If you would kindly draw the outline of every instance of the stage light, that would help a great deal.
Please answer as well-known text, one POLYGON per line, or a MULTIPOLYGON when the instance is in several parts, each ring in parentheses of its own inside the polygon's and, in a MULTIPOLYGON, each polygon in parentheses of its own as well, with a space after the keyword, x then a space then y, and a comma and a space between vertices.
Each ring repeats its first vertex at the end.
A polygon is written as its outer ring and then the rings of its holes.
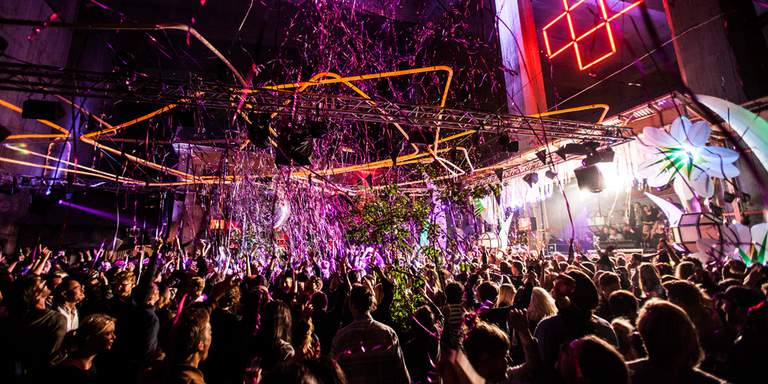
POLYGON ((606 150, 600 151, 595 152, 587 156, 582 162, 582 166, 589 166, 594 165, 600 163, 608 163, 613 162, 615 156, 615 152, 611 148, 607 148, 606 150))
POLYGON ((538 182, 538 174, 536 173, 529 173, 523 177, 523 181, 524 181, 531 187, 538 182))
POLYGON ((60 103, 51 101, 29 99, 23 102, 22 111, 22 118, 27 119, 37 119, 41 120, 54 121, 62 118, 65 114, 64 108, 60 103))
POLYGON ((731 203, 736 199, 736 195, 732 193, 728 192, 724 192, 724 196, 723 198, 726 203, 731 203))
POLYGON ((595 164, 574 169, 574 174, 576 178, 578 186, 581 190, 585 190, 594 193, 600 193, 604 188, 604 181, 603 176, 599 168, 595 164))
POLYGON ((559 155, 564 161, 567 155, 583 156, 587 155, 594 154, 599 146, 599 142, 589 141, 588 142, 578 143, 570 143, 556 150, 555 153, 559 155))
POLYGON ((544 164, 547 164, 547 154, 546 150, 541 150, 536 153, 536 157, 544 164))
POLYGON ((557 172, 551 170, 547 170, 544 175, 550 179, 554 179, 553 180, 558 176, 557 172))

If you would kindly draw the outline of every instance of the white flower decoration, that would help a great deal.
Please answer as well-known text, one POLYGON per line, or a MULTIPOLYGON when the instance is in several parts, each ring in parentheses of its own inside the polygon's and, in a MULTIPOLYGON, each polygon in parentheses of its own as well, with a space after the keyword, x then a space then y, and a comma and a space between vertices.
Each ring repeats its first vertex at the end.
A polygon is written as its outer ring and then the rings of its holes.
POLYGON ((732 164, 740 157, 737 152, 727 148, 706 145, 711 133, 711 128, 707 122, 701 121, 693 123, 686 117, 680 117, 673 122, 669 133, 660 128, 646 127, 640 137, 640 143, 648 149, 649 158, 639 166, 639 173, 641 177, 646 178, 650 187, 662 187, 673 181, 674 191, 682 198, 688 200, 694 197, 694 193, 702 197, 709 198, 714 194, 714 187, 710 177, 725 178, 731 178, 739 175, 739 170, 732 164))

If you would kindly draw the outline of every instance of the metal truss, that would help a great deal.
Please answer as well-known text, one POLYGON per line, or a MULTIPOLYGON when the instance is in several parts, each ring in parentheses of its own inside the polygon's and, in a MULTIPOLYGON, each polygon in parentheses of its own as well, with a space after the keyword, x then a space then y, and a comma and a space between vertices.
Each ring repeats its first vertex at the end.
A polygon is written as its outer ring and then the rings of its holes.
POLYGON ((614 145, 631 140, 633 135, 630 128, 543 117, 534 117, 399 103, 383 100, 338 95, 257 88, 245 90, 231 84, 208 81, 196 75, 174 76, 126 72, 107 73, 64 69, 48 66, 0 62, 0 90, 42 94, 66 95, 70 97, 98 98, 146 103, 203 106, 208 109, 236 110, 242 101, 241 109, 246 111, 285 114, 311 119, 370 122, 388 124, 395 123, 412 128, 448 130, 457 134, 486 133, 494 134, 507 133, 515 136, 525 136, 551 140, 564 139, 597 141, 606 145, 614 145))

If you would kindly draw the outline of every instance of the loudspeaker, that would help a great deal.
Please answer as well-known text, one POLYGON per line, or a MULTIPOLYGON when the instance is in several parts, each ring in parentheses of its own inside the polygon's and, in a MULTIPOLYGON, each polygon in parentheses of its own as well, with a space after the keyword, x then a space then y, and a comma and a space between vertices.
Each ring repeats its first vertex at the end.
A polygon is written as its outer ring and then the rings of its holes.
POLYGON ((587 190, 594 193, 601 192, 604 188, 604 180, 601 171, 594 165, 574 169, 574 173, 577 180, 578 186, 581 190, 587 190))
POLYGON ((5 127, 1 125, 0 126, 0 142, 2 142, 8 138, 11 134, 11 132, 5 127))
POLYGON ((22 108, 22 118, 27 119, 36 119, 54 121, 62 118, 65 114, 63 106, 59 103, 51 101, 29 99, 29 100, 24 101, 22 108))
POLYGON ((269 114, 265 113, 260 114, 250 113, 248 117, 251 123, 247 125, 247 132, 249 141, 255 146, 259 148, 264 148, 268 147, 269 141, 269 125, 271 118, 269 114))

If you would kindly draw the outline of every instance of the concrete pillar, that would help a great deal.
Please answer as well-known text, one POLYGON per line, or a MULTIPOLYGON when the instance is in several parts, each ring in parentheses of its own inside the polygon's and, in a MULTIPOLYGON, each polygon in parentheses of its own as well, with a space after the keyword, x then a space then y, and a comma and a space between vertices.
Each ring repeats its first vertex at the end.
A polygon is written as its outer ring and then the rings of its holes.
POLYGON ((752 0, 664 0, 664 6, 673 37, 677 37, 673 43, 680 71, 684 82, 695 93, 715 96, 737 103, 742 103, 766 95, 768 91, 768 50, 764 36, 761 31, 752 0))
POLYGON ((540 51, 533 14, 532 0, 495 0, 500 47, 505 78, 508 107, 509 112, 515 114, 533 114, 546 111, 546 96, 542 72, 540 51))

